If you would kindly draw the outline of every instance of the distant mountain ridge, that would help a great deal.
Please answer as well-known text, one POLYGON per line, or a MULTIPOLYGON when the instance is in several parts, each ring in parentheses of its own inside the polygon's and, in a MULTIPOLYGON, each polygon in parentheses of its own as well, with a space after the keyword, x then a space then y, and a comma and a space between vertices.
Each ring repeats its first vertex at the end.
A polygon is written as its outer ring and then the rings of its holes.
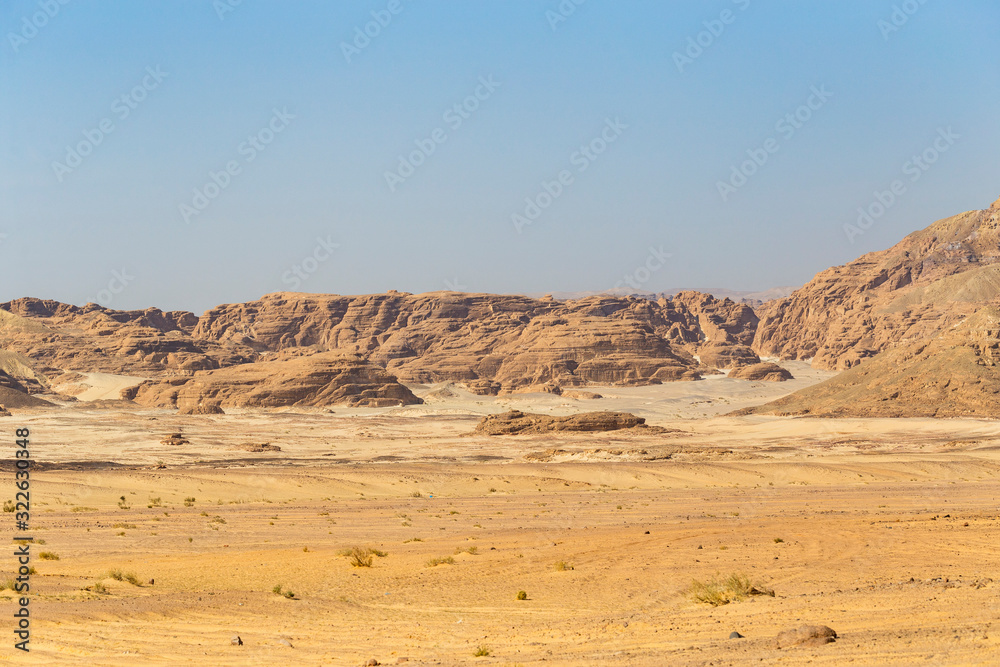
POLYGON ((1000 198, 985 210, 965 212, 936 222, 909 235, 889 249, 869 253, 852 262, 820 272, 813 280, 787 297, 770 302, 757 309, 760 321, 753 345, 758 354, 786 359, 811 360, 817 368, 844 370, 897 345, 909 341, 930 339, 988 304, 1000 300, 1000 198))

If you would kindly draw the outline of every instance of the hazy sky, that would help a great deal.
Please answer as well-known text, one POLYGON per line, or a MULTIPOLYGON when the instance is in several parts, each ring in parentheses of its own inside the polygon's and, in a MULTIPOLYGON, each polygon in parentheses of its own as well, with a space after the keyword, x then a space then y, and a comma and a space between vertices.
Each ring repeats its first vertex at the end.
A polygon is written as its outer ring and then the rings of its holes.
POLYGON ((195 310, 289 289, 346 294, 453 289, 494 292, 605 290, 623 282, 652 291, 684 286, 756 289, 807 282, 817 271, 884 247, 941 217, 989 205, 1000 193, 1000 5, 993 0, 928 0, 617 2, 593 0, 478 2, 379 0, 361 2, 5 0, 0 8, 0 301, 26 295, 121 308, 159 307, 195 310), (853 232, 860 206, 876 214, 853 232))

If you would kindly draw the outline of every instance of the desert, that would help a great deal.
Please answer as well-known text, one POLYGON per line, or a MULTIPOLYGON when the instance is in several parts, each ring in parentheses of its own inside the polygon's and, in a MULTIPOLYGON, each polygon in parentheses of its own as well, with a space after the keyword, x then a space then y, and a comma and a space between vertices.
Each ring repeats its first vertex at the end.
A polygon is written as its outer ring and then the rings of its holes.
POLYGON ((0 64, 0 533, 0 663, 16 665, 217 665, 507 667, 1000 666, 1000 123, 1000 4, 994 1, 674 2, 368 0, 364 2, 92 2, 4 0, 0 64))

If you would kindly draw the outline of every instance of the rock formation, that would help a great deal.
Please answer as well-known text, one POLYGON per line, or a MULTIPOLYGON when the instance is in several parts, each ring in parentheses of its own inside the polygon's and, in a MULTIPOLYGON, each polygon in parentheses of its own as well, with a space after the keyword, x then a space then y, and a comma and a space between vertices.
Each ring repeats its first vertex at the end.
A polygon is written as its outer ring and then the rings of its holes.
POLYGON ((728 376, 730 378, 758 381, 780 382, 792 379, 794 378, 788 370, 772 362, 764 362, 738 368, 730 372, 728 376))
POLYGON ((222 345, 213 341, 195 339, 189 334, 199 319, 192 314, 184 312, 165 313, 154 308, 143 311, 112 311, 93 304, 82 307, 31 298, 24 298, 0 304, 0 349, 26 359, 33 371, 44 376, 70 371, 101 372, 129 375, 153 375, 167 371, 189 371, 217 368, 252 361, 258 356, 252 349, 235 345, 222 345))
POLYGON ((1000 309, 991 306, 982 308, 963 322, 928 341, 917 341, 888 350, 824 382, 799 391, 767 404, 741 411, 741 413, 807 415, 834 417, 981 417, 996 418, 1000 412, 1000 309))
POLYGON ((841 370, 850 368, 884 350, 905 341, 926 340, 967 317, 982 305, 1000 297, 1000 199, 989 210, 968 212, 937 221, 925 229, 913 233, 888 250, 869 253, 848 264, 823 271, 789 297, 765 304, 759 311, 760 320, 753 345, 757 354, 785 359, 813 359, 814 367, 841 370))
POLYGON ((580 413, 565 417, 526 413, 515 410, 500 414, 488 415, 481 420, 475 429, 477 433, 488 435, 514 435, 559 432, 581 432, 612 431, 624 429, 645 429, 649 432, 660 432, 659 427, 650 427, 645 424, 645 419, 629 413, 615 412, 594 412, 580 413))
POLYGON ((336 353, 309 354, 294 350, 278 355, 273 359, 212 370, 195 372, 192 376, 149 381, 124 391, 122 396, 144 406, 165 408, 176 407, 184 414, 199 414, 219 408, 268 408, 294 406, 319 406, 346 405, 354 407, 381 407, 414 404, 423 402, 382 369, 359 359, 345 357, 336 353))
POLYGON ((593 384, 626 384, 698 378, 703 368, 693 355, 706 346, 712 349, 743 346, 734 356, 746 363, 760 361, 748 346, 752 342, 757 319, 750 307, 688 291, 656 302, 643 299, 595 296, 568 302, 513 296, 443 292, 415 295, 391 292, 385 294, 354 297, 282 293, 265 296, 260 301, 219 307, 204 313, 192 333, 195 338, 267 351, 314 345, 320 348, 360 354, 407 382, 463 382, 475 393, 492 394, 548 383, 566 386, 593 384))

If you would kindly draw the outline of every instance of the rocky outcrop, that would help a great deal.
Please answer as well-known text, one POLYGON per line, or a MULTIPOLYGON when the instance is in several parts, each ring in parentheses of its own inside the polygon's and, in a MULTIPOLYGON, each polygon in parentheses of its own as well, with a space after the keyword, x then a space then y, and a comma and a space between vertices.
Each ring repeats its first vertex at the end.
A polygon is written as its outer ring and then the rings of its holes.
POLYGON ((793 379, 792 374, 786 369, 772 362, 764 362, 738 368, 730 372, 728 376, 730 378, 758 381, 779 382, 793 379))
POLYGON ((155 375, 169 372, 213 369, 252 361, 258 356, 254 350, 234 344, 195 339, 190 335, 199 318, 188 312, 164 312, 154 308, 143 311, 112 311, 91 303, 84 307, 30 298, 23 298, 0 304, 0 347, 27 360, 34 372, 43 375, 58 375, 65 371, 103 372, 125 375, 155 375))
MULTIPOLYGON (((491 394, 550 383, 567 386, 698 379, 703 368, 693 356, 704 347, 750 346, 758 320, 750 307, 690 291, 656 301, 627 297, 594 296, 566 302, 517 296, 441 292, 416 295, 393 292, 385 294, 353 297, 285 293, 268 295, 256 302, 221 306, 205 313, 192 333, 196 338, 269 351, 312 345, 321 349, 355 353, 383 367, 407 383, 462 382, 474 393, 491 394)), ((733 356, 750 361, 759 360, 748 348, 733 356)))
POLYGON ((41 408, 50 407, 55 407, 54 404, 21 391, 2 386, 0 386, 0 404, 9 409, 41 408))
POLYGON ((613 431, 625 429, 643 429, 649 432, 659 431, 659 427, 650 427, 645 424, 645 419, 629 413, 615 412, 593 412, 581 413, 565 417, 526 413, 515 410, 504 413, 485 416, 474 429, 478 433, 488 435, 514 435, 559 432, 582 432, 613 431))
POLYGON ((758 355, 811 361, 816 368, 846 370, 873 356, 902 342, 928 339, 972 314, 977 308, 1000 297, 1000 199, 987 210, 966 212, 934 223, 925 229, 912 233, 890 249, 866 254, 853 262, 821 272, 812 281, 788 297, 764 305, 758 312, 760 319, 753 345, 758 355))
POLYGON ((148 407, 177 408, 185 414, 198 414, 215 408, 270 408, 296 406, 321 406, 344 405, 355 407, 381 407, 417 404, 423 402, 384 370, 357 358, 350 358, 334 353, 307 354, 300 351, 289 351, 273 359, 208 371, 198 371, 191 376, 149 381, 124 391, 122 397, 148 407))
POLYGON ((243 365, 258 360, 262 354, 300 348, 356 354, 410 383, 461 382, 474 392, 492 396, 538 385, 637 384, 696 379, 710 367, 701 365, 694 356, 705 349, 707 357, 724 367, 758 362, 750 347, 758 319, 750 307, 696 292, 684 292, 654 301, 632 297, 595 296, 564 302, 515 296, 442 292, 417 295, 393 292, 380 295, 350 296, 272 293, 255 302, 219 306, 198 317, 186 312, 114 311, 92 304, 82 307, 28 298, 0 304, 0 345, 22 355, 42 374, 82 371, 166 377, 243 365))
POLYGON ((840 417, 971 417, 996 418, 1000 411, 1000 309, 986 306, 957 326, 928 341, 918 341, 890 349, 824 382, 799 391, 767 404, 741 411, 743 413, 840 417))

